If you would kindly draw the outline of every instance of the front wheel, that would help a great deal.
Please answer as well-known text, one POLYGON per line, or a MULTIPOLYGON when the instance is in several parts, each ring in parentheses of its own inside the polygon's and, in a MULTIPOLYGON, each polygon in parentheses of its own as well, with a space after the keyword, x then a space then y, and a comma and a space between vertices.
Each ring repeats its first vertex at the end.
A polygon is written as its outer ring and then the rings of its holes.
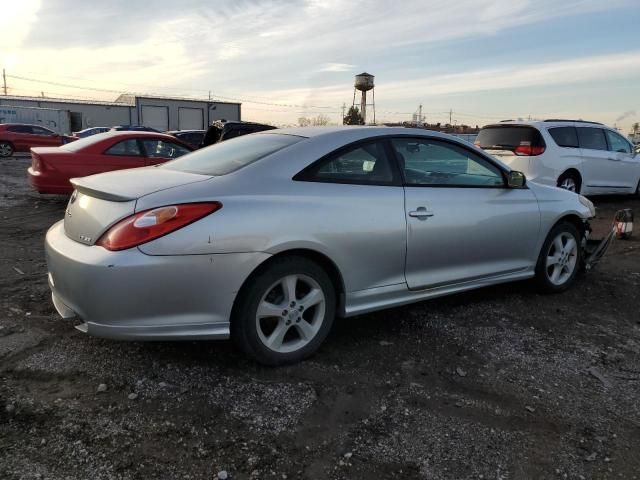
POLYGON ((336 306, 336 293, 330 278, 318 264, 303 257, 288 257, 276 260, 263 271, 250 280, 237 299, 231 326, 233 340, 247 355, 260 363, 273 366, 298 362, 312 355, 319 347, 328 335, 334 319, 336 306))
POLYGON ((537 262, 535 279, 539 287, 543 291, 551 293, 561 292, 569 288, 574 282, 579 271, 582 260, 581 235, 573 224, 566 222, 561 222, 552 228, 544 243, 537 262))

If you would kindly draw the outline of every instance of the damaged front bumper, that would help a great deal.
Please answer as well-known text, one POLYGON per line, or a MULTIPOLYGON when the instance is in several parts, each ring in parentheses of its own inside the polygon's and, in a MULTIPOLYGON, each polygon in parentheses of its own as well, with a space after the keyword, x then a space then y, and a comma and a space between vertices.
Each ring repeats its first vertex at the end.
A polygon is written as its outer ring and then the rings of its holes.
MULTIPOLYGON (((585 223, 585 235, 583 244, 584 262, 584 267, 586 271, 593 269, 603 257, 616 236, 617 229, 615 219, 612 225, 605 237, 599 240, 591 239, 590 236, 592 230, 587 220, 585 223)), ((618 218, 622 211, 623 210, 617 212, 613 219, 618 218)))

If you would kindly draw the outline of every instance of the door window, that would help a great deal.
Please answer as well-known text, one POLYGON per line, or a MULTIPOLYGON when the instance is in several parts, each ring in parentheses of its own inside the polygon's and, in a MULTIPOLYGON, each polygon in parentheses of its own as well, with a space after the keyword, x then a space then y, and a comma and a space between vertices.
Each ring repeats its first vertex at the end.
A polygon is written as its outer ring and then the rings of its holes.
POLYGON ((607 143, 604 132, 601 128, 577 127, 576 130, 577 130, 580 148, 596 150, 607 150, 607 143))
POLYGON ((115 144, 104 153, 108 155, 121 156, 141 156, 141 154, 138 143, 137 139, 128 139, 123 141, 122 141, 115 144))
POLYGON ((31 126, 23 125, 15 125, 7 128, 8 129, 6 130, 14 133, 31 134, 33 133, 32 128, 31 126))
POLYGON ((385 185, 393 184, 394 178, 393 171, 383 143, 375 141, 341 150, 315 165, 301 176, 303 180, 339 183, 385 185))
POLYGON ((500 169, 478 155, 466 149, 453 144, 430 139, 401 138, 391 141, 396 153, 407 185, 434 186, 493 187, 504 187, 504 179, 500 169))
POLYGON ((614 132, 609 130, 605 130, 609 146, 610 151, 626 153, 631 153, 631 144, 625 139, 620 135, 614 132))
POLYGON ((154 158, 168 158, 170 159, 177 158, 191 151, 179 144, 168 141, 155 139, 143 139, 142 141, 147 157, 154 158))

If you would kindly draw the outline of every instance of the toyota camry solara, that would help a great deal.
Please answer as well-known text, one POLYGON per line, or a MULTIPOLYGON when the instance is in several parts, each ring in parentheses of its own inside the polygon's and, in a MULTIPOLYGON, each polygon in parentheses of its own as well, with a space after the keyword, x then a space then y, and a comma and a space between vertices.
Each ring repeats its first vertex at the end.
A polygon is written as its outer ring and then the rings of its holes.
POLYGON ((79 330, 100 337, 134 340, 233 339, 246 354, 260 362, 274 365, 298 361, 315 352, 329 333, 335 317, 345 317, 498 283, 533 278, 544 291, 563 291, 573 283, 580 268, 588 220, 595 212, 588 199, 564 190, 527 183, 524 177, 476 148, 449 136, 423 130, 375 127, 278 129, 242 137, 191 153, 160 166, 113 172, 72 180, 75 189, 63 219, 47 231, 46 252, 54 304, 62 317, 77 317, 79 330))

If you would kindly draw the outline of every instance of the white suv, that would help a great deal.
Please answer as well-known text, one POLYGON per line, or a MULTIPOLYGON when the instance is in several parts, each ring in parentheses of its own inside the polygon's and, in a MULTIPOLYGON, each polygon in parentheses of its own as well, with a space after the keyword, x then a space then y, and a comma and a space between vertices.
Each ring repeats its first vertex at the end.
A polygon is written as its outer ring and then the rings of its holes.
POLYGON ((567 120, 546 120, 542 121, 507 121, 486 126, 481 129, 475 141, 475 145, 495 156, 515 170, 524 172, 527 178, 538 183, 556 186, 587 195, 610 194, 640 194, 640 154, 636 154, 631 143, 616 131, 602 124, 594 122, 567 120))

